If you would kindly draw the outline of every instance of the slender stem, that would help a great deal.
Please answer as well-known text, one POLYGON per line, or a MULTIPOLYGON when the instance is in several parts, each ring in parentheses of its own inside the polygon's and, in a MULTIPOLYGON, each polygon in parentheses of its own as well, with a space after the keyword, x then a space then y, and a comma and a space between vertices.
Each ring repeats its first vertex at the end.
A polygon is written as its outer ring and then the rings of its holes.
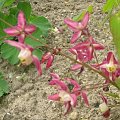
POLYGON ((0 40, 2 40, 11 36, 7 35, 5 36, 0 38, 0 40))
MULTIPOLYGON (((85 63, 78 61, 75 59, 71 57, 60 51, 59 50, 59 54, 65 57, 70 59, 72 61, 82 65, 87 68, 95 72, 104 77, 104 78, 109 80, 109 76, 108 78, 102 71, 98 70, 95 68, 91 66, 86 63, 85 63)), ((42 44, 46 47, 50 49, 51 49, 50 46, 41 41, 35 37, 28 33, 27 33, 30 38, 41 43, 42 44)), ((4 22, 6 24, 11 27, 13 27, 13 25, 12 25, 4 20, 5 19, 0 18, 0 21, 4 22)), ((110 80, 110 82, 111 84, 119 89, 117 85, 113 82, 110 80)), ((19 29, 18 31, 20 32, 19 29)), ((16 28, 16 30, 17 30, 17 29, 16 28)))

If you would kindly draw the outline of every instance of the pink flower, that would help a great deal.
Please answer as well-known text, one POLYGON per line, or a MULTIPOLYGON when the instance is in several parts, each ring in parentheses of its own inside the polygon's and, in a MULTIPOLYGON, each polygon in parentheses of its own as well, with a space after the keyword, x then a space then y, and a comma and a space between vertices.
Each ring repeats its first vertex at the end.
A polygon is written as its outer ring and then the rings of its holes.
POLYGON ((20 51, 19 56, 18 54, 18 58, 19 58, 21 63, 24 65, 28 65, 32 63, 32 61, 35 65, 37 69, 39 75, 43 74, 42 73, 41 66, 41 64, 38 58, 36 58, 38 57, 32 54, 32 53, 34 49, 30 46, 22 43, 20 42, 13 41, 9 40, 5 40, 5 44, 6 43, 19 49, 20 51))
POLYGON ((83 62, 87 62, 91 60, 92 60, 94 51, 97 50, 101 50, 105 48, 102 44, 98 43, 94 40, 92 36, 90 36, 87 40, 81 43, 79 43, 69 50, 69 51, 77 56, 77 59, 83 62))
POLYGON ((102 113, 103 117, 108 118, 110 115, 110 110, 107 105, 107 103, 108 103, 106 98, 102 95, 101 96, 101 97, 103 101, 104 102, 99 105, 100 110, 102 113))
MULTIPOLYGON (((109 79, 113 81, 118 77, 120 76, 120 66, 118 62, 115 58, 114 54, 111 52, 110 51, 107 55, 107 58, 104 59, 102 63, 96 66, 97 68, 103 71, 105 75, 109 77, 109 79)), ((106 80, 106 84, 108 82, 109 84, 109 80, 106 80)))
POLYGON ((87 105, 89 105, 88 102, 87 97, 85 91, 80 92, 82 91, 80 91, 81 89, 80 85, 74 80, 73 79, 65 78, 65 80, 70 84, 66 85, 61 79, 60 81, 60 78, 57 74, 53 73, 51 74, 52 80, 48 83, 51 85, 55 87, 58 91, 59 92, 53 95, 49 96, 48 95, 48 99, 52 100, 57 101, 63 102, 65 107, 65 114, 66 114, 74 107, 76 107, 77 103, 77 97, 81 94, 82 97, 87 105))
POLYGON ((11 36, 16 36, 18 38, 19 42, 23 43, 26 36, 26 35, 31 34, 36 30, 36 27, 33 25, 28 25, 26 24, 26 20, 23 12, 21 10, 18 15, 18 21, 17 26, 12 26, 14 27, 4 29, 4 32, 11 36))
POLYGON ((68 26, 74 33, 70 41, 72 43, 76 42, 77 39, 83 34, 88 34, 88 31, 86 27, 88 23, 89 19, 89 13, 86 13, 82 21, 80 22, 76 22, 68 18, 67 17, 64 21, 68 26))
POLYGON ((46 69, 47 69, 52 66, 52 65, 54 58, 54 54, 50 53, 52 52, 48 52, 42 56, 41 64, 42 63, 46 62, 46 69))

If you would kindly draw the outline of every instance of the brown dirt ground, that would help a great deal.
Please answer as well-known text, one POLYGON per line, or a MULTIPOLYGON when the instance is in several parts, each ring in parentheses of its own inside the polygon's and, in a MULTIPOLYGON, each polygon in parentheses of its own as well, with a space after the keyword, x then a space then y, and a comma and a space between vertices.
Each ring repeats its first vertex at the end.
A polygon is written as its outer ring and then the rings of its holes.
MULTIPOLYGON (((82 83, 87 84, 91 84, 96 83, 99 81, 103 82, 103 78, 86 69, 79 77, 76 72, 72 72, 68 73, 69 68, 71 63, 68 59, 64 59, 59 55, 55 57, 54 65, 50 69, 46 71, 43 65, 43 75, 36 80, 37 75, 36 70, 32 65, 26 68, 22 67, 14 66, 11 65, 5 61, 0 61, 0 66, 1 70, 5 75, 6 80, 9 82, 11 91, 7 96, 1 98, 0 103, 0 120, 71 120, 72 118, 70 114, 63 116, 63 111, 64 111, 63 107, 59 104, 48 100, 47 96, 53 93, 55 90, 48 85, 48 81, 50 78, 49 74, 51 70, 57 73, 62 77, 66 77, 68 76, 73 78, 79 81, 82 80, 82 83)), ((108 23, 106 23, 104 27, 100 28, 99 24, 104 16, 101 11, 102 6, 104 2, 103 0, 30 0, 33 9, 33 13, 37 15, 41 15, 47 17, 52 24, 56 27, 63 25, 64 18, 68 17, 72 17, 88 7, 90 5, 94 5, 94 12, 91 16, 89 24, 90 30, 95 39, 100 42, 106 44, 106 50, 101 52, 97 54, 100 61, 106 54, 107 50, 112 50, 114 46, 112 45, 111 40, 112 38, 108 28, 108 23), (109 47, 109 43, 111 44, 109 47)), ((91 90, 88 95, 90 103, 90 108, 88 108, 84 105, 83 101, 79 100, 77 108, 74 110, 77 114, 77 120, 102 120, 104 119, 101 114, 98 108, 95 108, 95 103, 100 100, 97 94, 101 89, 95 90, 91 90)), ((62 34, 52 33, 49 35, 48 42, 53 46, 57 46, 61 47, 65 51, 70 46, 66 41, 70 39, 72 33, 68 29, 62 34)), ((111 116, 108 120, 120 120, 119 107, 118 110, 111 109, 111 116)), ((112 105, 117 102, 114 100, 108 100, 112 105)))

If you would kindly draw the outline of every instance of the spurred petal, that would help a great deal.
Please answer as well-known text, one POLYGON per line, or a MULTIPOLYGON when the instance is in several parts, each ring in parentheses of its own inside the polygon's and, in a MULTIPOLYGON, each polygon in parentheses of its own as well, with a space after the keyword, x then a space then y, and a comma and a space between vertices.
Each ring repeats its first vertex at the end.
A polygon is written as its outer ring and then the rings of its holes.
POLYGON ((36 27, 33 25, 26 25, 25 28, 25 32, 28 34, 30 34, 34 32, 35 30, 36 32, 36 27))
POLYGON ((18 39, 20 43, 24 43, 25 37, 26 37, 24 33, 23 33, 19 35, 18 38, 18 39))
POLYGON ((79 69, 83 66, 79 64, 75 64, 71 66, 73 67, 69 68, 74 71, 79 69))
POLYGON ((56 94, 48 96, 48 99, 56 101, 60 101, 60 99, 59 94, 56 94))
POLYGON ((82 31, 78 31, 74 33, 70 41, 70 43, 72 43, 76 42, 76 41, 81 35, 82 31))
POLYGON ((75 32, 76 32, 76 31, 78 27, 78 22, 76 22, 68 18, 67 17, 64 21, 66 25, 67 24, 69 28, 75 32))
POLYGON ((87 99, 86 91, 83 91, 82 89, 81 95, 83 99, 87 106, 89 106, 88 97, 87 99))
POLYGON ((20 50, 25 48, 26 46, 23 44, 22 43, 10 40, 5 40, 4 42, 19 49, 20 49, 20 50))
POLYGON ((51 55, 48 60, 46 65, 46 69, 50 68, 52 65, 54 58, 54 57, 55 56, 51 55))
POLYGON ((35 65, 37 69, 39 75, 42 75, 42 72, 40 60, 34 55, 31 57, 33 58, 33 62, 35 65))
POLYGON ((74 108, 77 104, 77 98, 75 94, 70 94, 71 98, 71 104, 74 108))
POLYGON ((86 27, 88 23, 89 19, 89 13, 87 12, 84 17, 81 23, 82 23, 83 26, 86 27))
POLYGON ((20 33, 20 28, 16 26, 12 26, 14 27, 4 29, 4 32, 11 36, 18 36, 20 33))
POLYGON ((22 29, 25 27, 26 23, 26 21, 24 13, 21 11, 20 11, 18 15, 18 26, 22 29))

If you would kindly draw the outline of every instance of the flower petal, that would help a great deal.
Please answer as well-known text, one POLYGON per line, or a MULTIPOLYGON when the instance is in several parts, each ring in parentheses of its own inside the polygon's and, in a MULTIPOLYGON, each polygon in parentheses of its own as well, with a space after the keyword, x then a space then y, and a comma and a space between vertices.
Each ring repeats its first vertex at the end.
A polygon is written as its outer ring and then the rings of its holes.
POLYGON ((24 13, 21 11, 20 11, 18 15, 18 26, 23 29, 25 27, 26 23, 26 21, 24 13))
POLYGON ((73 48, 69 49, 69 50, 72 54, 77 55, 77 50, 73 48))
POLYGON ((73 67, 69 68, 74 71, 79 69, 83 66, 79 64, 75 64, 71 66, 73 67))
POLYGON ((22 43, 10 40, 5 40, 4 42, 19 49, 20 49, 20 50, 25 48, 26 46, 23 44, 22 43))
POLYGON ((83 99, 87 106, 89 106, 88 97, 87 99, 86 91, 83 91, 82 89, 81 95, 83 99))
POLYGON ((42 75, 42 72, 40 60, 34 55, 31 57, 33 58, 33 62, 35 65, 37 69, 39 75, 42 75))
POLYGON ((54 58, 54 57, 55 56, 51 55, 48 60, 46 65, 46 69, 50 68, 52 65, 54 58))
POLYGON ((76 42, 76 41, 81 35, 82 31, 78 31, 74 33, 70 41, 71 44, 75 42, 76 42))
POLYGON ((50 74, 52 78, 52 79, 56 79, 60 80, 60 78, 58 74, 54 73, 50 73, 50 74))
POLYGON ((16 26, 12 26, 14 27, 4 29, 4 32, 11 36, 16 36, 20 34, 20 28, 16 26))
POLYGON ((26 25, 25 28, 25 32, 28 34, 30 34, 34 32, 35 30, 36 32, 36 26, 32 25, 26 25))
POLYGON ((64 21, 64 23, 68 25, 69 28, 75 32, 77 32, 75 31, 79 29, 77 29, 78 27, 78 22, 76 22, 68 18, 67 17, 64 21))
POLYGON ((70 113, 71 107, 72 109, 70 102, 66 102, 65 104, 64 102, 65 108, 64 115, 66 115, 69 111, 70 113))
POLYGON ((45 53, 42 57, 41 63, 43 63, 47 60, 49 60, 47 59, 51 56, 51 52, 46 52, 48 53, 45 53))
POLYGON ((23 33, 18 36, 18 40, 20 43, 24 43, 25 37, 26 37, 24 33, 23 33))
POLYGON ((49 100, 60 101, 60 99, 59 94, 56 94, 48 96, 48 98, 49 100))
POLYGON ((68 89, 67 85, 62 81, 55 79, 53 81, 52 79, 49 83, 49 85, 57 85, 60 90, 62 90, 67 91, 68 89))
POLYGON ((82 19, 81 23, 84 27, 84 29, 87 25, 89 20, 89 13, 87 12, 84 16, 83 21, 82 19))
POLYGON ((77 104, 77 96, 74 94, 70 94, 71 98, 71 103, 70 103, 74 108, 77 104))

